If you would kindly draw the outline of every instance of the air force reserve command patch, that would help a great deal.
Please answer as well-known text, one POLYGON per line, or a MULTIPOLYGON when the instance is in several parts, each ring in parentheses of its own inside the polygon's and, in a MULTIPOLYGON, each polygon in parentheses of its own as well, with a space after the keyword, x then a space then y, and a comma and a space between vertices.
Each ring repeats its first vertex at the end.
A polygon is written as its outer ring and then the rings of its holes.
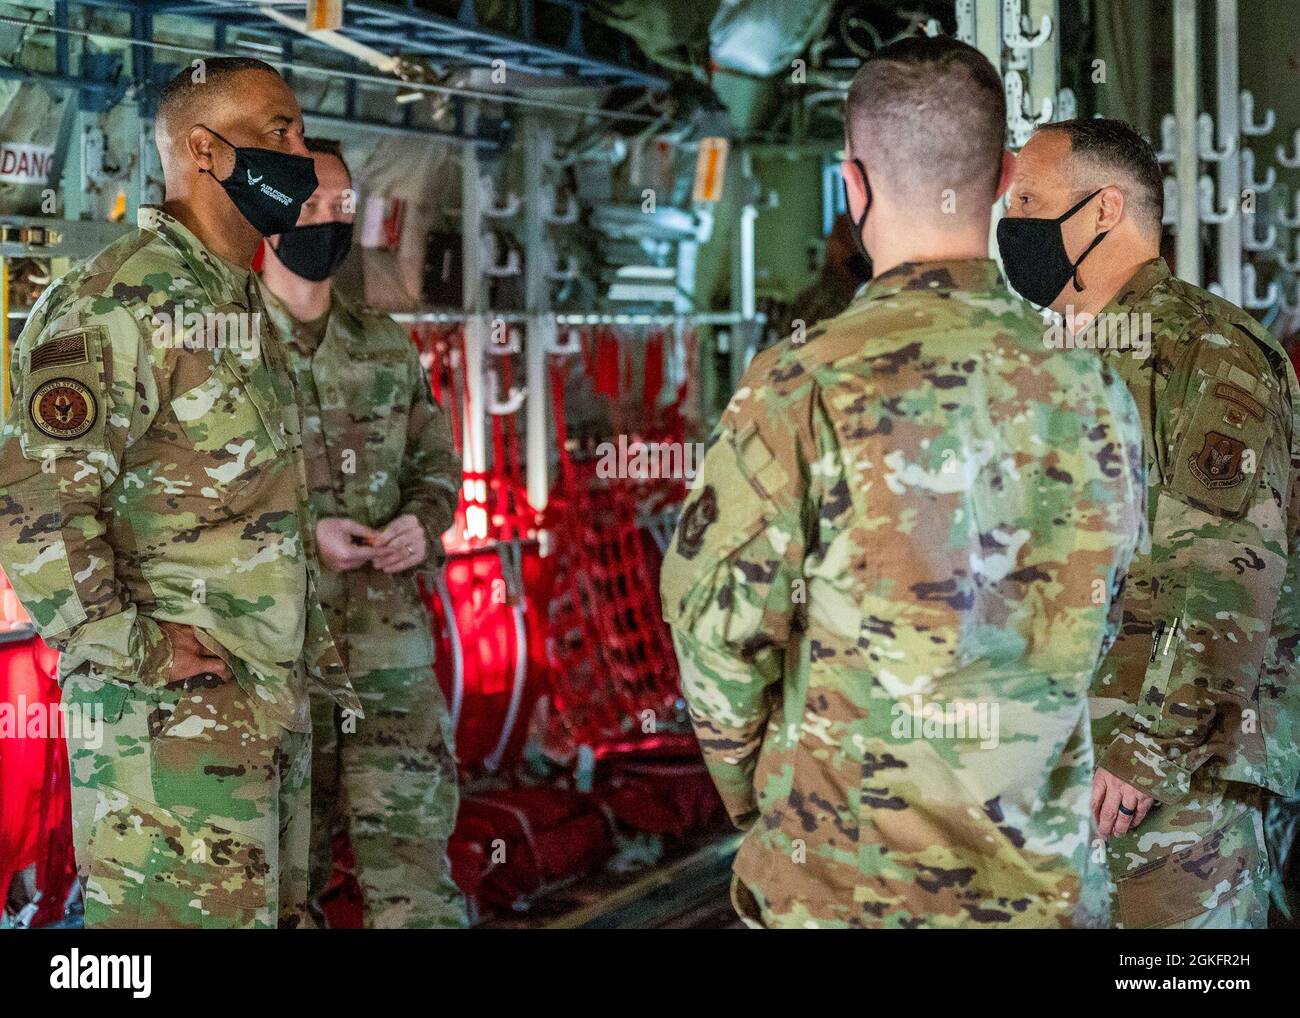
POLYGON ((95 424, 98 412, 97 400, 89 388, 81 382, 66 376, 42 383, 34 392, 29 403, 29 411, 32 422, 45 435, 58 440, 73 440, 86 434, 95 424))
POLYGON ((1244 443, 1237 439, 1214 431, 1206 431, 1200 452, 1190 456, 1188 464, 1193 474, 1208 488, 1224 488, 1240 484, 1244 478, 1243 465, 1243 454, 1246 450, 1244 443))

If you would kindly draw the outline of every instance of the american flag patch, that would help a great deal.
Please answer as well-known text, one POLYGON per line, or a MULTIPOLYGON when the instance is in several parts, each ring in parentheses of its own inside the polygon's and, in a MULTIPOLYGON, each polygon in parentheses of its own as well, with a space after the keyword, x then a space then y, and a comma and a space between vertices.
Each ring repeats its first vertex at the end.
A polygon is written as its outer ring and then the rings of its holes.
POLYGON ((29 360, 29 371, 33 372, 54 367, 67 367, 87 363, 87 335, 84 331, 58 337, 41 345, 32 351, 29 360))

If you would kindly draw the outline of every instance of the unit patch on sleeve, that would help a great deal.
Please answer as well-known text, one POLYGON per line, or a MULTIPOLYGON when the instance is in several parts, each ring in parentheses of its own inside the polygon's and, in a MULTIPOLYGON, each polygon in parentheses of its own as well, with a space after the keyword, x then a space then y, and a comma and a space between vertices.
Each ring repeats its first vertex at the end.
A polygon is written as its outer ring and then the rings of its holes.
POLYGON ((42 433, 54 439, 71 440, 85 435, 95 424, 98 411, 97 401, 93 393, 81 382, 64 376, 45 382, 36 389, 29 402, 30 419, 42 433))
POLYGON ((1192 473, 1206 486, 1213 489, 1231 487, 1241 483, 1244 477, 1242 463, 1245 444, 1237 439, 1212 430, 1204 434, 1202 447, 1199 452, 1189 457, 1188 465, 1192 473))

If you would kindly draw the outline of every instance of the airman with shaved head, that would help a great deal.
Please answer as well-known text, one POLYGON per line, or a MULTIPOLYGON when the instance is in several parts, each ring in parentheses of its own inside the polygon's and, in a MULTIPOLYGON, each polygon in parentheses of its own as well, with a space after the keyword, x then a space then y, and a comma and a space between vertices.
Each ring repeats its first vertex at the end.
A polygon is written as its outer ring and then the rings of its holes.
POLYGON ((165 181, 164 203, 139 210, 139 228, 49 287, 35 307, 11 357, 12 401, 0 438, 0 562, 43 638, 61 651, 59 674, 66 704, 103 717, 101 737, 70 738, 74 835, 90 927, 267 927, 300 925, 306 918, 310 740, 309 680, 322 683, 345 709, 359 710, 318 601, 316 560, 291 370, 268 325, 248 266, 261 238, 290 227, 317 184, 294 95, 275 71, 259 61, 219 57, 185 68, 162 91, 156 133, 165 181))
POLYGON ((734 901, 747 923, 769 927, 1060 927, 1105 925, 1110 910, 1107 873, 1090 848, 1092 751, 1085 693, 1117 620, 1114 600, 1142 533, 1140 435, 1135 407, 1120 381, 1085 352, 1046 349, 1041 319, 1005 288, 987 252, 990 209, 1011 175, 1004 142, 1005 107, 998 73, 975 48, 945 38, 911 38, 876 51, 855 76, 847 100, 845 178, 850 215, 878 273, 842 314, 756 356, 723 415, 665 560, 661 583, 664 616, 673 629, 684 694, 706 761, 734 821, 747 831, 735 863, 734 901))

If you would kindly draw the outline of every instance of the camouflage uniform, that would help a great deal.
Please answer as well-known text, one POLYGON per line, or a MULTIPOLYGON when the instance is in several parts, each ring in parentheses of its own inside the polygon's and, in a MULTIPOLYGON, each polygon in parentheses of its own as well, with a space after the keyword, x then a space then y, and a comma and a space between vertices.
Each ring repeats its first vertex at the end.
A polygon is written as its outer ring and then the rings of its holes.
POLYGON ((104 710, 103 730, 70 734, 74 834, 79 863, 87 877, 87 926, 294 926, 305 916, 310 722, 307 689, 309 673, 346 706, 358 708, 316 597, 316 565, 292 380, 283 352, 260 320, 261 305, 250 273, 216 259, 187 228, 157 208, 143 208, 137 234, 125 237, 50 287, 36 305, 12 356, 14 390, 0 449, 0 562, 42 637, 61 651, 59 670, 66 704, 104 710), (201 676, 168 685, 171 649, 158 620, 190 625, 201 642, 231 665, 236 683, 201 676), (224 315, 201 320, 210 342, 194 343, 199 318, 224 315), (177 330, 166 329, 167 318, 180 311, 177 330))
MULTIPOLYGON (((431 624, 412 572, 392 576, 367 565, 349 572, 322 574, 322 600, 368 718, 353 726, 326 696, 314 697, 312 892, 323 892, 332 871, 330 836, 341 827, 349 830, 366 903, 366 924, 372 927, 462 927, 468 924, 463 897, 451 878, 446 849, 459 803, 450 718, 434 675, 431 624)), ((461 476, 445 416, 433 400, 416 349, 405 332, 387 317, 333 297, 323 336, 295 320, 274 294, 262 288, 267 309, 278 334, 285 337, 298 384, 312 504, 318 517, 346 517, 378 529, 397 516, 411 512, 422 522, 431 550, 430 567, 436 567, 441 554, 441 534, 451 525, 461 476)))
POLYGON ((1139 828, 1107 842, 1110 867, 1117 883, 1116 920, 1127 927, 1225 924, 1263 926, 1267 908, 1268 859, 1263 844, 1260 801, 1266 790, 1289 795, 1295 788, 1300 761, 1297 727, 1300 696, 1295 670, 1300 628, 1296 543, 1300 533, 1300 435, 1295 374, 1278 343, 1254 319, 1222 299, 1172 277, 1162 259, 1144 264, 1104 309, 1104 315, 1150 314, 1148 357, 1110 348, 1102 355, 1129 387, 1141 415, 1146 447, 1151 550, 1135 559, 1124 601, 1121 634, 1102 666, 1091 694, 1098 764, 1157 799, 1139 828))
POLYGON ((992 261, 966 260, 902 265, 872 280, 843 314, 811 331, 802 346, 787 341, 756 357, 723 416, 667 556, 662 579, 663 613, 673 627, 685 694, 708 765, 734 821, 748 830, 735 864, 737 907, 752 926, 1097 926, 1108 918, 1108 880, 1090 845, 1092 752, 1085 692, 1119 618, 1114 603, 1143 528, 1140 431, 1131 398, 1092 355, 1046 350, 1043 321, 1002 286, 992 261), (958 725, 963 708, 990 721, 984 740, 958 725))

